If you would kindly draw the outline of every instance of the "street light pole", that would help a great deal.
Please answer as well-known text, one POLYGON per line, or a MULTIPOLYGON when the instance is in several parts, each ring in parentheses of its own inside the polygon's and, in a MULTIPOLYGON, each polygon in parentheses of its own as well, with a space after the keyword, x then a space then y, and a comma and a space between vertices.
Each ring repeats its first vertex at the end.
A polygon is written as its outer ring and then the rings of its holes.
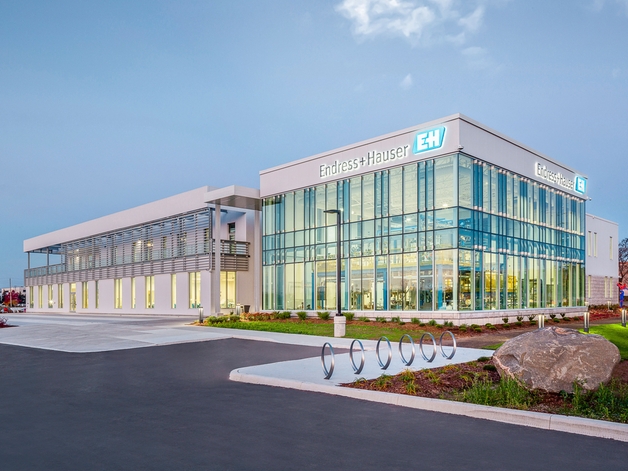
POLYGON ((341 239, 341 212, 337 209, 323 211, 328 214, 336 214, 336 229, 337 233, 336 238, 337 238, 336 245, 337 245, 336 252, 336 291, 337 311, 334 320, 334 337, 344 337, 346 332, 346 318, 342 315, 341 282, 341 246, 342 248, 341 239))

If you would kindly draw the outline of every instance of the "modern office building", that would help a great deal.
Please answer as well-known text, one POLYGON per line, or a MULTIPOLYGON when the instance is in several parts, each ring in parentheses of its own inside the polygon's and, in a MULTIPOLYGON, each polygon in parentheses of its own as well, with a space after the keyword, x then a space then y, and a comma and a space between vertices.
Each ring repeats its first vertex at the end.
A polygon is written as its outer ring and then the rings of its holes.
POLYGON ((27 240, 23 247, 30 257, 25 275, 30 309, 65 312, 192 313, 200 304, 214 312, 230 312, 237 304, 250 305, 253 310, 334 311, 339 290, 343 310, 355 312, 359 316, 451 320, 457 323, 501 322, 502 318, 554 312, 575 315, 583 311, 587 303, 597 305, 608 279, 618 276, 616 259, 601 262, 588 247, 606 244, 610 255, 617 254, 617 225, 586 214, 587 178, 577 171, 460 114, 438 120, 289 163, 260 172, 260 190, 237 187, 214 189, 206 187, 27 240), (33 252, 47 258, 36 269, 30 265, 33 252), (588 278, 585 272, 585 261, 592 264, 588 278), (340 276, 335 275, 340 258, 340 276))
POLYGON ((237 302, 259 310, 260 267, 257 241, 260 237, 259 190, 233 186, 220 189, 204 187, 23 241, 28 257, 28 268, 25 272, 28 308, 50 312, 115 313, 138 314, 155 313, 195 313, 202 305, 206 314, 235 310, 237 302), (35 254, 45 258, 45 264, 35 268, 30 266, 35 254))
POLYGON ((586 219, 586 300, 588 305, 618 304, 619 292, 617 286, 619 280, 618 267, 618 247, 619 233, 617 223, 587 214, 586 219))
POLYGON ((585 305, 585 203, 587 199, 587 178, 579 172, 462 115, 455 115, 262 171, 260 189, 263 200, 263 308, 281 310, 333 310, 336 304, 336 282, 340 282, 343 309, 372 315, 448 319, 461 322, 474 319, 494 319, 554 311, 580 313, 585 305), (335 226, 337 214, 326 212, 338 210, 342 226, 342 239, 338 245, 335 226), (339 245, 341 252, 340 281, 336 277, 336 255, 339 245))

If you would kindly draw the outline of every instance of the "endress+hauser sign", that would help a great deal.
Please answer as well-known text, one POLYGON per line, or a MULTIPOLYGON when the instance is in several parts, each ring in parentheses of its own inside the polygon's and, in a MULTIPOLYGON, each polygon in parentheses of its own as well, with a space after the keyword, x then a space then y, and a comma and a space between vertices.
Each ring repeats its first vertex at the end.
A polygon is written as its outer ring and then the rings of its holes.
MULTIPOLYGON (((323 179, 347 173, 352 173, 366 167, 378 166, 390 162, 408 157, 410 145, 405 145, 383 151, 373 150, 368 152, 365 156, 344 160, 337 160, 330 164, 321 164, 319 167, 319 177, 323 179)), ((444 127, 439 127, 417 133, 414 139, 412 152, 416 154, 437 149, 442 147, 446 128, 444 127)))
POLYGON ((540 178, 549 182, 570 190, 572 190, 578 193, 582 194, 586 193, 586 179, 579 176, 575 177, 575 180, 571 180, 559 172, 555 172, 543 165, 537 162, 535 165, 535 175, 540 178))

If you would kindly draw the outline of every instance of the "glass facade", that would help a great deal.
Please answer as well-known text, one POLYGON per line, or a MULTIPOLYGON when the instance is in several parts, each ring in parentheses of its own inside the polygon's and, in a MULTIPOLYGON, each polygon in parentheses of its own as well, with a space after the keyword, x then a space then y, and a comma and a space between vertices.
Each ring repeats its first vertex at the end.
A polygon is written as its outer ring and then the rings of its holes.
POLYGON ((336 285, 340 282, 343 309, 365 311, 497 310, 580 306, 584 304, 585 203, 582 199, 463 154, 453 154, 264 198, 263 206, 263 308, 270 310, 334 310, 336 303, 336 285), (340 209, 342 226, 340 281, 336 279, 336 215, 324 213, 331 209, 340 209))

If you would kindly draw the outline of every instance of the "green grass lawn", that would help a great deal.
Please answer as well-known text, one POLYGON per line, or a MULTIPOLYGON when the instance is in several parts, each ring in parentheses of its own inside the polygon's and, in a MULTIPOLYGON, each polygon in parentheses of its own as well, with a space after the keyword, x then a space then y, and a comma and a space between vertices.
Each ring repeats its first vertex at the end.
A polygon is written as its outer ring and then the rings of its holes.
POLYGON ((624 328, 619 324, 606 324, 602 325, 590 326, 590 333, 601 335, 617 346, 620 349, 621 359, 628 360, 628 327, 624 328))
MULTIPOLYGON (((333 324, 310 323, 306 321, 300 322, 276 322, 255 321, 251 322, 228 322, 209 325, 212 327, 229 328, 260 331, 313 335, 333 337, 334 332, 334 328, 333 324)), ((398 341, 404 333, 409 333, 414 337, 422 335, 423 331, 408 331, 397 325, 383 326, 353 325, 347 322, 346 329, 346 338, 361 339, 369 339, 376 340, 385 335, 391 341, 398 341)))

